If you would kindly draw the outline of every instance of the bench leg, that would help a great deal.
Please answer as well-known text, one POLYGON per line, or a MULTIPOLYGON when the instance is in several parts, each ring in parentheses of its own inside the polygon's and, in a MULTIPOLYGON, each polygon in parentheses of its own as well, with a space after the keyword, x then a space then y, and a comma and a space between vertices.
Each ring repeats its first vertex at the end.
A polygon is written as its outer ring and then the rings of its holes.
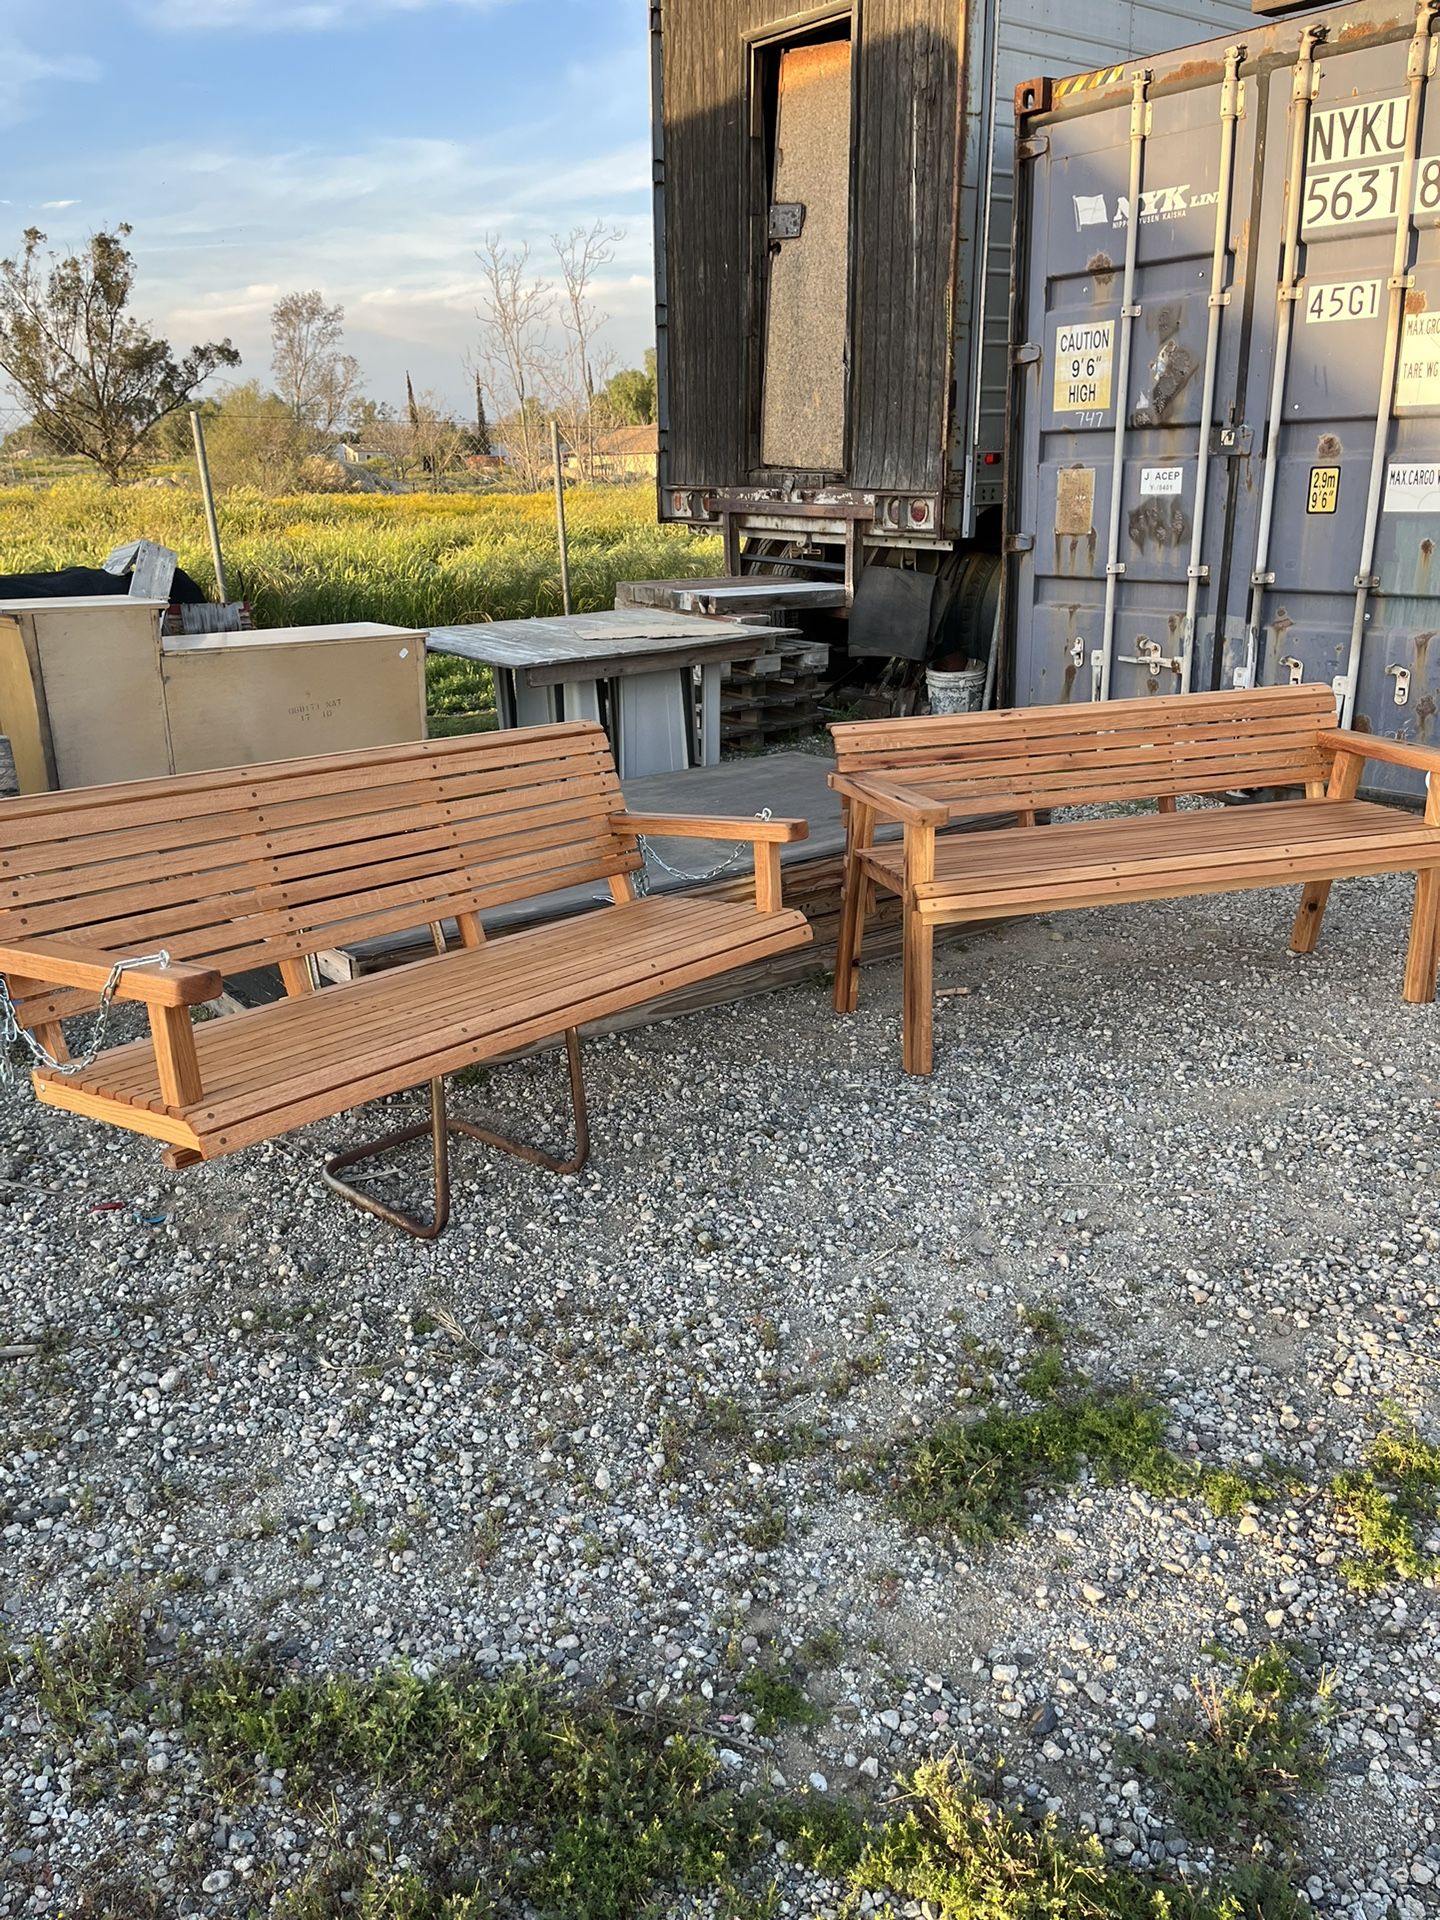
POLYGON ((564 1034, 576 1134, 574 1154, 563 1158, 447 1113, 443 1079, 430 1081, 430 1119, 325 1158, 321 1175, 327 1188, 353 1204, 416 1238, 433 1241, 448 1225, 450 1199, 449 1140, 452 1133, 475 1139, 558 1173, 575 1173, 585 1164, 589 1149, 588 1121, 578 1032, 571 1028, 564 1034), (341 1172, 379 1155, 407 1145, 427 1136, 431 1139, 435 1195, 433 1210, 428 1221, 391 1206, 338 1177, 341 1172))
POLYGON ((1292 930, 1290 950, 1299 954, 1313 953, 1317 946, 1332 885, 1329 881, 1308 883, 1304 888, 1292 930))
POLYGON ((933 927, 907 903, 904 926, 902 1063, 906 1073, 917 1076, 929 1076, 933 1065, 933 927))
POLYGON ((834 1008, 839 1013, 853 1013, 858 1006, 860 960, 866 919, 873 908, 873 885, 864 871, 857 856, 860 849, 869 842, 873 828, 873 814, 854 801, 847 803, 847 835, 840 918, 837 939, 834 991, 834 1008))
POLYGON ((1416 892, 1405 968, 1403 998, 1411 1004, 1427 1004, 1435 999, 1437 967, 1440 962, 1440 869, 1425 869, 1416 875, 1416 892))

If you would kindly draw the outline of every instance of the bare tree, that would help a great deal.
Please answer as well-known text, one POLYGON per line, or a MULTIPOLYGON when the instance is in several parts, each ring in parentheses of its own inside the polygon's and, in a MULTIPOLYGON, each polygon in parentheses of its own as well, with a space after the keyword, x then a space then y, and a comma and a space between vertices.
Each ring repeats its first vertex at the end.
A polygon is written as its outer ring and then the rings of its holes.
POLYGON ((272 368, 279 394, 297 423, 318 445, 330 442, 346 419, 360 388, 360 368, 355 358, 342 350, 344 306, 326 304, 319 289, 286 294, 273 307, 271 317, 273 351, 272 368))
POLYGON ((553 304, 551 285, 530 275, 528 244, 507 248, 497 233, 487 233, 477 254, 486 288, 477 315, 482 327, 481 358, 492 392, 499 393, 515 423, 515 438, 507 453, 524 486, 533 489, 541 485, 547 468, 543 436, 535 426, 553 375, 553 357, 546 334, 553 304))
POLYGON ((429 391, 416 392, 406 374, 407 403, 404 417, 394 415, 375 424, 369 435, 370 445, 382 455, 397 479, 406 480, 423 473, 429 482, 441 481, 459 467, 472 430, 457 420, 436 394, 429 391))
POLYGON ((552 235, 552 243, 559 265, 563 289, 559 315, 567 337, 567 390, 561 407, 562 425, 584 480, 594 480, 596 435, 607 424, 596 419, 596 392, 605 385, 607 370, 596 366, 593 342, 609 316, 599 311, 591 298, 592 282, 613 260, 624 233, 597 219, 589 228, 575 227, 566 236, 552 235))

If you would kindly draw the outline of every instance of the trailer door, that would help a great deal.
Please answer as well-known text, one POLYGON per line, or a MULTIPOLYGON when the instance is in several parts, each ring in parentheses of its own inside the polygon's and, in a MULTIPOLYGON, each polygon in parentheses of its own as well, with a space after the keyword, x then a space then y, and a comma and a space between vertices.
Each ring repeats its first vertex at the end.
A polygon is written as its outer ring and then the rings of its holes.
POLYGON ((849 274, 851 103, 851 44, 844 38, 785 50, 780 57, 774 162, 769 220, 769 262, 760 458, 766 467, 839 474, 845 465, 846 351, 849 274))

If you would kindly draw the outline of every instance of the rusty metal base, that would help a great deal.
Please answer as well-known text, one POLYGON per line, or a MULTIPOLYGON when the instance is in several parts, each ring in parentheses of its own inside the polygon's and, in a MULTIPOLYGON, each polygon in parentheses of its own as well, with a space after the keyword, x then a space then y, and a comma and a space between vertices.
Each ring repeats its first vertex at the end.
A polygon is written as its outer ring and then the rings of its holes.
POLYGON ((326 1156, 321 1174, 326 1187, 357 1207, 421 1240, 437 1239, 448 1222, 450 1206, 449 1141, 451 1134, 462 1134, 554 1172, 575 1173, 585 1164, 589 1149, 588 1121, 578 1032, 571 1028, 564 1035, 575 1125, 575 1151, 566 1159, 447 1114, 443 1078, 430 1081, 431 1118, 343 1152, 326 1156), (431 1138, 435 1188, 433 1215, 428 1222, 395 1208, 336 1177, 340 1171, 386 1152, 427 1137, 431 1138))

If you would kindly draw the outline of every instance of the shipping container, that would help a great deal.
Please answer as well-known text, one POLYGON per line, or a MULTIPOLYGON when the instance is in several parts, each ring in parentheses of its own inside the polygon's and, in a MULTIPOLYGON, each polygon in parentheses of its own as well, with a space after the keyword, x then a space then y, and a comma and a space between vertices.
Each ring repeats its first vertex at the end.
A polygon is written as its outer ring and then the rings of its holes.
POLYGON ((1060 9, 1043 0, 875 0, 806 7, 789 0, 654 0, 652 23, 661 518, 723 526, 730 572, 737 571, 740 541, 775 535, 844 549, 852 579, 860 561, 898 552, 942 556, 970 542, 999 552, 1010 278, 1015 85, 1035 73, 1083 66, 1103 78, 1118 60, 1155 51, 1196 31, 1234 31, 1251 16, 1237 0, 1094 0, 1060 9))
MULTIPOLYGON (((1366 730, 1432 743, 1440 691, 1440 600, 1434 554, 1440 535, 1440 17, 1432 3, 1357 4, 1251 23, 1243 31, 1092 79, 1035 80, 1018 88, 1017 241, 1003 602, 1009 698, 1022 706, 1308 680, 1334 683, 1341 720, 1366 730)), ((1414 787, 1415 776, 1374 766, 1375 786, 1414 787)))

